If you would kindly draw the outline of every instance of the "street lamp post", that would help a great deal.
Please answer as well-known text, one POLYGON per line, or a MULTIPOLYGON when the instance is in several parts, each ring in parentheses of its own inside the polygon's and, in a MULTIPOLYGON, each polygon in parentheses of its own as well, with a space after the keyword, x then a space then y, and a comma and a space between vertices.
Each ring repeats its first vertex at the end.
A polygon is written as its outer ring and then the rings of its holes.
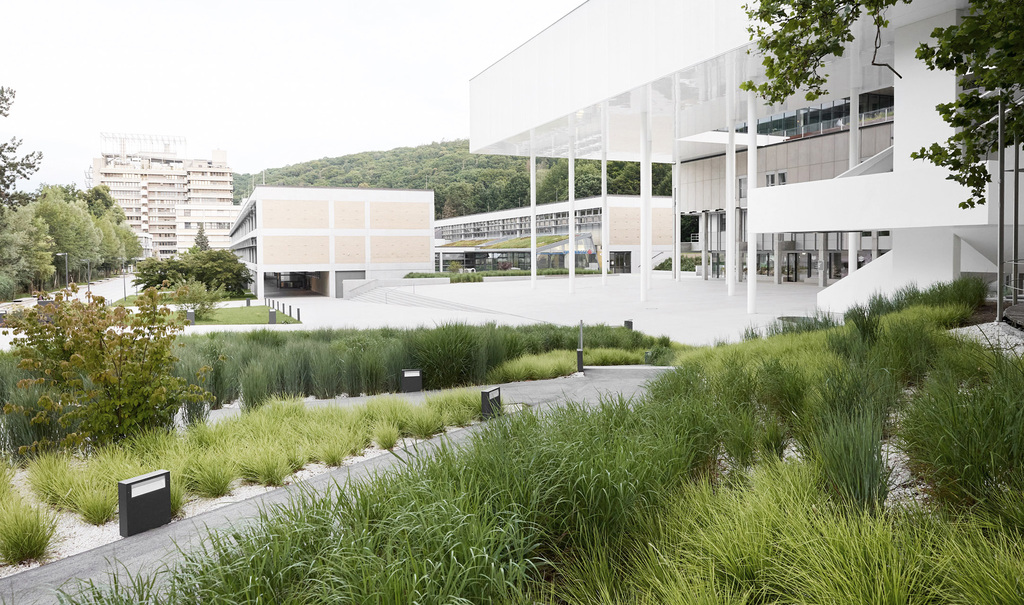
POLYGON ((68 259, 68 253, 56 253, 55 256, 63 256, 65 261, 65 287, 69 287, 69 282, 68 259))
POLYGON ((91 294, 91 260, 86 258, 87 262, 87 291, 91 294))
POLYGON ((123 298, 127 298, 126 281, 126 277, 125 264, 123 261, 122 265, 123 285, 123 298))

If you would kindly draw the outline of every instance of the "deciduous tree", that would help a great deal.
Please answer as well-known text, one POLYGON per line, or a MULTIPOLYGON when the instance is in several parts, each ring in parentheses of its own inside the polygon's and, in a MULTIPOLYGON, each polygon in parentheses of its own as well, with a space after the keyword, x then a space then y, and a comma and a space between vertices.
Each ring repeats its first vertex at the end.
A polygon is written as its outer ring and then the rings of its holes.
MULTIPOLYGON (((17 180, 27 178, 36 172, 42 159, 42 153, 37 151, 18 157, 18 149, 23 141, 13 136, 9 142, 0 143, 0 207, 9 207, 27 202, 32 198, 27 194, 16 191, 15 186, 17 180)), ((15 96, 15 91, 7 87, 0 87, 0 117, 7 117, 15 96)))
POLYGON ((157 291, 149 288, 138 297, 134 312, 122 307, 105 305, 103 299, 89 294, 85 302, 71 296, 78 288, 72 288, 56 295, 55 304, 36 308, 10 318, 6 327, 14 331, 13 349, 22 359, 19 366, 35 376, 20 382, 21 387, 39 386, 45 391, 36 408, 28 408, 9 403, 4 408, 4 414, 31 415, 31 424, 54 426, 54 431, 40 430, 38 434, 66 434, 59 444, 40 439, 24 450, 102 446, 151 429, 171 429, 176 413, 187 400, 210 401, 210 394, 173 375, 175 336, 183 326, 182 317, 159 305, 157 291))
MULTIPOLYGON (((962 91, 955 99, 935 107, 944 120, 956 129, 953 136, 916 151, 912 157, 929 161, 950 171, 948 178, 966 186, 972 193, 960 206, 971 207, 985 202, 984 194, 991 177, 983 160, 998 148, 996 114, 1000 100, 1009 108, 1006 114, 1007 143, 1015 136, 1024 140, 1024 111, 1020 101, 1024 75, 1024 3, 1017 0, 972 0, 968 13, 955 25, 934 30, 930 41, 922 41, 916 54, 929 68, 954 72, 962 91)), ((879 31, 889 25, 885 9, 912 0, 761 0, 746 6, 751 23, 748 29, 763 58, 767 80, 759 85, 747 81, 742 87, 755 91, 769 103, 778 103, 802 90, 808 100, 814 100, 826 91, 828 74, 822 71, 829 56, 844 56, 844 46, 853 39, 850 27, 864 15, 879 31)), ((881 70, 893 67, 872 60, 881 70)))

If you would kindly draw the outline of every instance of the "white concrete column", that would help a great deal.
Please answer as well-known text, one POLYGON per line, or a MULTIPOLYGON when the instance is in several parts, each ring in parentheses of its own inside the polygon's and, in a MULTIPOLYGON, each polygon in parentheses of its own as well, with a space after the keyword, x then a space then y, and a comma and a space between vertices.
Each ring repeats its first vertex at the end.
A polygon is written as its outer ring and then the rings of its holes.
POLYGON ((727 295, 732 296, 736 294, 736 286, 738 282, 737 216, 736 181, 735 102, 734 81, 731 63, 728 69, 726 100, 726 118, 728 130, 728 136, 726 149, 725 192, 725 216, 726 222, 725 245, 725 276, 727 287, 727 295))
MULTIPOLYGON (((862 66, 860 60, 860 40, 856 38, 852 42, 850 66, 850 98, 849 141, 849 169, 853 169, 860 164, 861 150, 861 141, 859 99, 862 88, 862 66)), ((848 275, 852 275, 858 268, 858 260, 861 243, 861 231, 851 231, 848 235, 848 275)))
POLYGON ((710 219, 710 212, 704 211, 699 214, 699 235, 701 246, 702 276, 702 280, 708 280, 710 271, 709 260, 710 219))
POLYGON ((872 247, 872 262, 878 258, 879 254, 879 234, 877 230, 872 231, 871 243, 872 247))
POLYGON ((848 267, 848 274, 851 275, 858 269, 858 259, 861 246, 861 231, 848 232, 848 254, 849 258, 848 267))
POLYGON ((576 142, 575 129, 575 114, 569 115, 568 173, 568 253, 567 257, 568 261, 569 275, 568 281, 570 294, 575 292, 575 261, 576 247, 575 224, 575 146, 576 142))
POLYGON ((818 271, 818 285, 825 288, 828 284, 827 269, 827 262, 826 258, 827 254, 827 233, 822 232, 818 234, 818 263, 820 267, 818 271))
POLYGON ((757 234, 752 229, 751 213, 757 210, 753 202, 754 198, 752 194, 757 186, 757 153, 756 96, 754 92, 747 91, 747 151, 746 155, 747 163, 746 171, 747 175, 747 264, 748 268, 747 281, 747 311, 750 315, 756 312, 757 264, 757 234))
POLYGON ((962 246, 962 241, 959 235, 953 235, 952 258, 952 279, 959 279, 961 276, 962 246))
POLYGON ((773 236, 773 276, 775 284, 782 284, 782 271, 781 273, 783 251, 782 253, 782 243, 783 233, 775 233, 773 236))
POLYGON ((673 77, 672 103, 673 111, 672 167, 673 207, 673 257, 672 264, 674 281, 678 281, 681 276, 680 263, 681 247, 680 243, 681 235, 681 188, 680 184, 681 172, 679 164, 679 153, 678 146, 680 122, 678 112, 678 100, 679 76, 677 71, 673 77))
POLYGON ((641 123, 640 143, 641 151, 640 174, 641 219, 640 232, 640 257, 637 264, 640 270, 640 302, 646 302, 650 283, 651 245, 651 214, 650 210, 652 197, 652 152, 650 131, 651 97, 651 87, 649 83, 645 89, 643 101, 643 110, 640 117, 641 123))
POLYGON ((602 286, 606 286, 608 269, 610 262, 610 223, 607 188, 607 161, 608 139, 608 103, 606 100, 602 105, 602 140, 601 163, 601 191, 602 203, 601 226, 601 264, 602 286))
POLYGON ((533 134, 531 131, 530 154, 530 231, 531 269, 531 289, 536 289, 537 281, 537 187, 536 160, 533 139, 533 134))

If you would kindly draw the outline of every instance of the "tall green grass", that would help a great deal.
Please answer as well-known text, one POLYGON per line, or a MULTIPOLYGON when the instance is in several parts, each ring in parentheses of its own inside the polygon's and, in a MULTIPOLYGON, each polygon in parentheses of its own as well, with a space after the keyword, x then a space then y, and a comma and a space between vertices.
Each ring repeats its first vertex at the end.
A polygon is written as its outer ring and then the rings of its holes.
MULTIPOLYGON (((578 328, 547 325, 514 327, 493 325, 475 326, 453 323, 430 329, 324 330, 285 333, 260 330, 243 333, 217 333, 183 338, 175 373, 215 394, 214 408, 240 397, 246 409, 258 407, 271 396, 311 396, 326 400, 341 395, 368 395, 397 391, 401 369, 413 367, 422 369, 425 388, 434 390, 485 383, 491 371, 523 356, 575 351, 578 344, 578 328), (207 371, 201 380, 195 376, 204 367, 207 371)), ((668 363, 675 351, 667 337, 656 338, 621 327, 584 326, 585 364, 594 365, 642 363, 645 349, 656 353, 653 363, 668 363)))
POLYGON ((965 342, 969 363, 952 356, 948 365, 933 373, 920 392, 907 407, 898 432, 902 445, 911 459, 912 469, 925 481, 929 493, 940 502, 956 507, 983 505, 1005 515, 1024 530, 1024 517, 1013 511, 1019 507, 1020 497, 1014 498, 1024 487, 1024 419, 1020 398, 1024 388, 1024 366, 1021 359, 971 350, 965 342))

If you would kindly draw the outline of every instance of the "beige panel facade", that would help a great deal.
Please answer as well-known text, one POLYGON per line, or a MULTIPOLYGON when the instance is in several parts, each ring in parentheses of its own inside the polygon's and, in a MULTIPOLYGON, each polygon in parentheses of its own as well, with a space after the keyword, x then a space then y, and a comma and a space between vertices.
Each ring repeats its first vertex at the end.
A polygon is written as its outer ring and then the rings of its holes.
POLYGON ((425 258, 430 259, 432 239, 430 236, 371 236, 371 260, 372 264, 385 263, 404 263, 421 262, 425 258))
MULTIPOLYGON (((803 138, 758 149, 758 164, 757 187, 766 187, 768 174, 772 174, 778 183, 778 172, 785 171, 787 184, 800 183, 834 178, 849 169, 849 131, 844 131, 833 134, 803 138)), ((725 192, 725 156, 717 156, 681 164, 681 190, 684 194, 680 207, 684 212, 721 209, 726 207, 725 192)), ((893 123, 885 123, 861 128, 861 161, 865 160, 883 151, 892 145, 893 123)), ((736 174, 738 180, 746 177, 746 151, 738 151, 736 155, 736 174)), ((745 136, 739 135, 738 140, 745 136)))
POLYGON ((361 229, 365 228, 365 209, 366 203, 362 201, 334 201, 334 228, 339 229, 361 229))
POLYGON ((363 263, 366 261, 365 252, 365 236, 335 236, 335 263, 344 264, 352 264, 363 263))
POLYGON ((616 207, 609 207, 610 229, 610 240, 609 245, 640 245, 640 208, 616 207))
POLYGON ((329 236, 263 236, 263 263, 268 265, 329 263, 329 236))
POLYGON ((652 242, 653 245, 672 245, 674 236, 673 221, 673 212, 671 208, 652 208, 652 221, 653 225, 652 242))
POLYGON ((374 202, 369 204, 370 220, 370 228, 375 229, 420 229, 429 228, 432 209, 429 204, 410 202, 374 202))
POLYGON ((293 228, 322 229, 328 227, 329 219, 329 209, 327 200, 264 200, 262 214, 263 228, 274 229, 289 229, 293 228))

